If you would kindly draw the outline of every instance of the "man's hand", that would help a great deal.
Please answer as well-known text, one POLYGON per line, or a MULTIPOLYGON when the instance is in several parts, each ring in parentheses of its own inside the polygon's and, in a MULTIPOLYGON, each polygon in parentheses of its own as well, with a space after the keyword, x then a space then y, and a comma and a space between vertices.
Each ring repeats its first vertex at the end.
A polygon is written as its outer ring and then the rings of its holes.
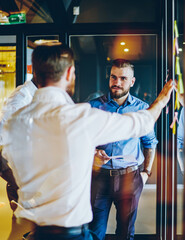
POLYGON ((147 183, 148 177, 148 176, 146 172, 142 172, 140 173, 143 181, 143 185, 145 185, 146 181, 147 183))
POLYGON ((96 149, 95 153, 94 158, 93 170, 98 171, 100 170, 101 166, 107 163, 110 159, 109 157, 104 150, 102 150, 96 149))
POLYGON ((166 105, 170 99, 171 93, 174 88, 173 81, 171 80, 169 80, 164 86, 162 90, 159 94, 155 101, 154 101, 148 109, 148 110, 152 115, 154 117, 155 121, 157 120, 162 110, 166 105))
POLYGON ((155 101, 156 102, 160 102, 161 107, 164 108, 170 99, 171 93, 174 88, 173 81, 171 78, 164 86, 162 90, 159 94, 155 101))
POLYGON ((106 153, 105 151, 100 149, 101 150, 97 149, 96 148, 95 156, 100 159, 103 161, 101 162, 105 162, 102 164, 106 164, 110 159, 110 158, 106 153))

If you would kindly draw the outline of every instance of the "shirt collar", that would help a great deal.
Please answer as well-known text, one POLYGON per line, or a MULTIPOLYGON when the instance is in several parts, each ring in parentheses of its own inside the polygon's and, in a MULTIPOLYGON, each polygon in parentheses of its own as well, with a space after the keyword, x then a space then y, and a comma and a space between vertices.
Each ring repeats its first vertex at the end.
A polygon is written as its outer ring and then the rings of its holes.
POLYGON ((35 92, 37 89, 36 85, 30 80, 29 82, 28 79, 25 83, 26 86, 28 86, 30 92, 32 96, 33 96, 35 92))
MULTIPOLYGON (((131 104, 134 100, 133 96, 129 93, 127 98, 124 104, 125 105, 131 104)), ((110 92, 108 92, 107 98, 108 102, 107 100, 108 103, 112 101, 112 102, 116 103, 111 97, 110 92)))
POLYGON ((74 104, 73 100, 71 98, 66 91, 63 90, 57 87, 49 86, 51 87, 44 87, 37 90, 33 98, 33 101, 48 102, 58 102, 62 104, 74 104))

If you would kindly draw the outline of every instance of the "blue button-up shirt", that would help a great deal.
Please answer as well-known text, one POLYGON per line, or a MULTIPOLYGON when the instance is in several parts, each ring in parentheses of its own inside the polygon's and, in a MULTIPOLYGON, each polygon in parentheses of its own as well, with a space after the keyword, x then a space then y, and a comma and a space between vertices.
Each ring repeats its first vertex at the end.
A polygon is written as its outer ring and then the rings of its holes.
MULTIPOLYGON (((122 155, 125 157, 118 159, 112 159, 106 164, 101 167, 105 168, 110 169, 115 169, 124 168, 135 165, 139 165, 143 163, 144 159, 143 153, 141 149, 141 143, 144 148, 155 148, 158 142, 155 135, 154 130, 147 135, 139 138, 132 138, 127 140, 119 141, 100 146, 96 147, 99 149, 103 149, 108 156, 115 156, 122 155)), ((119 106, 111 97, 109 92, 107 95, 104 95, 96 99, 90 101, 91 106, 97 108, 107 111, 112 112, 116 112, 121 114, 131 112, 135 112, 139 110, 148 109, 149 105, 141 100, 129 94, 127 99, 123 105, 119 106)))
POLYGON ((180 150, 181 149, 184 147, 184 107, 183 107, 180 114, 179 120, 179 124, 177 130, 177 146, 180 150))

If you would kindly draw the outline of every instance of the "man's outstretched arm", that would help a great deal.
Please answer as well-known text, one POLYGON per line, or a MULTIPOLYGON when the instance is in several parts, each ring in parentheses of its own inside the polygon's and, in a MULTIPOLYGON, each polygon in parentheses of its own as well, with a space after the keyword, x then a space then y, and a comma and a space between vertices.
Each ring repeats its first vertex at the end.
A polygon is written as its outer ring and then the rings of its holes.
POLYGON ((171 93, 174 88, 173 84, 173 80, 169 80, 164 86, 162 90, 156 99, 150 106, 148 109, 148 110, 154 118, 155 122, 157 120, 160 115, 160 114, 162 110, 166 105, 170 99, 171 93))

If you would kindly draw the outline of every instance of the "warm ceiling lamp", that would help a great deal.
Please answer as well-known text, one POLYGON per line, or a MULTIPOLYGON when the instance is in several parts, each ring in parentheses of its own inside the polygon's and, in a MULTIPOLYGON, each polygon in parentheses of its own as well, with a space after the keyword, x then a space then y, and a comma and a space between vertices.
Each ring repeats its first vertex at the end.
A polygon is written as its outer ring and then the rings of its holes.
POLYGON ((50 46, 55 45, 62 45, 60 44, 62 43, 57 40, 52 40, 38 39, 40 40, 36 40, 33 42, 37 45, 46 45, 50 46))
POLYGON ((129 50, 130 49, 126 48, 125 47, 124 52, 129 52, 129 50))
POLYGON ((125 45, 126 43, 125 42, 121 42, 120 45, 125 45))

